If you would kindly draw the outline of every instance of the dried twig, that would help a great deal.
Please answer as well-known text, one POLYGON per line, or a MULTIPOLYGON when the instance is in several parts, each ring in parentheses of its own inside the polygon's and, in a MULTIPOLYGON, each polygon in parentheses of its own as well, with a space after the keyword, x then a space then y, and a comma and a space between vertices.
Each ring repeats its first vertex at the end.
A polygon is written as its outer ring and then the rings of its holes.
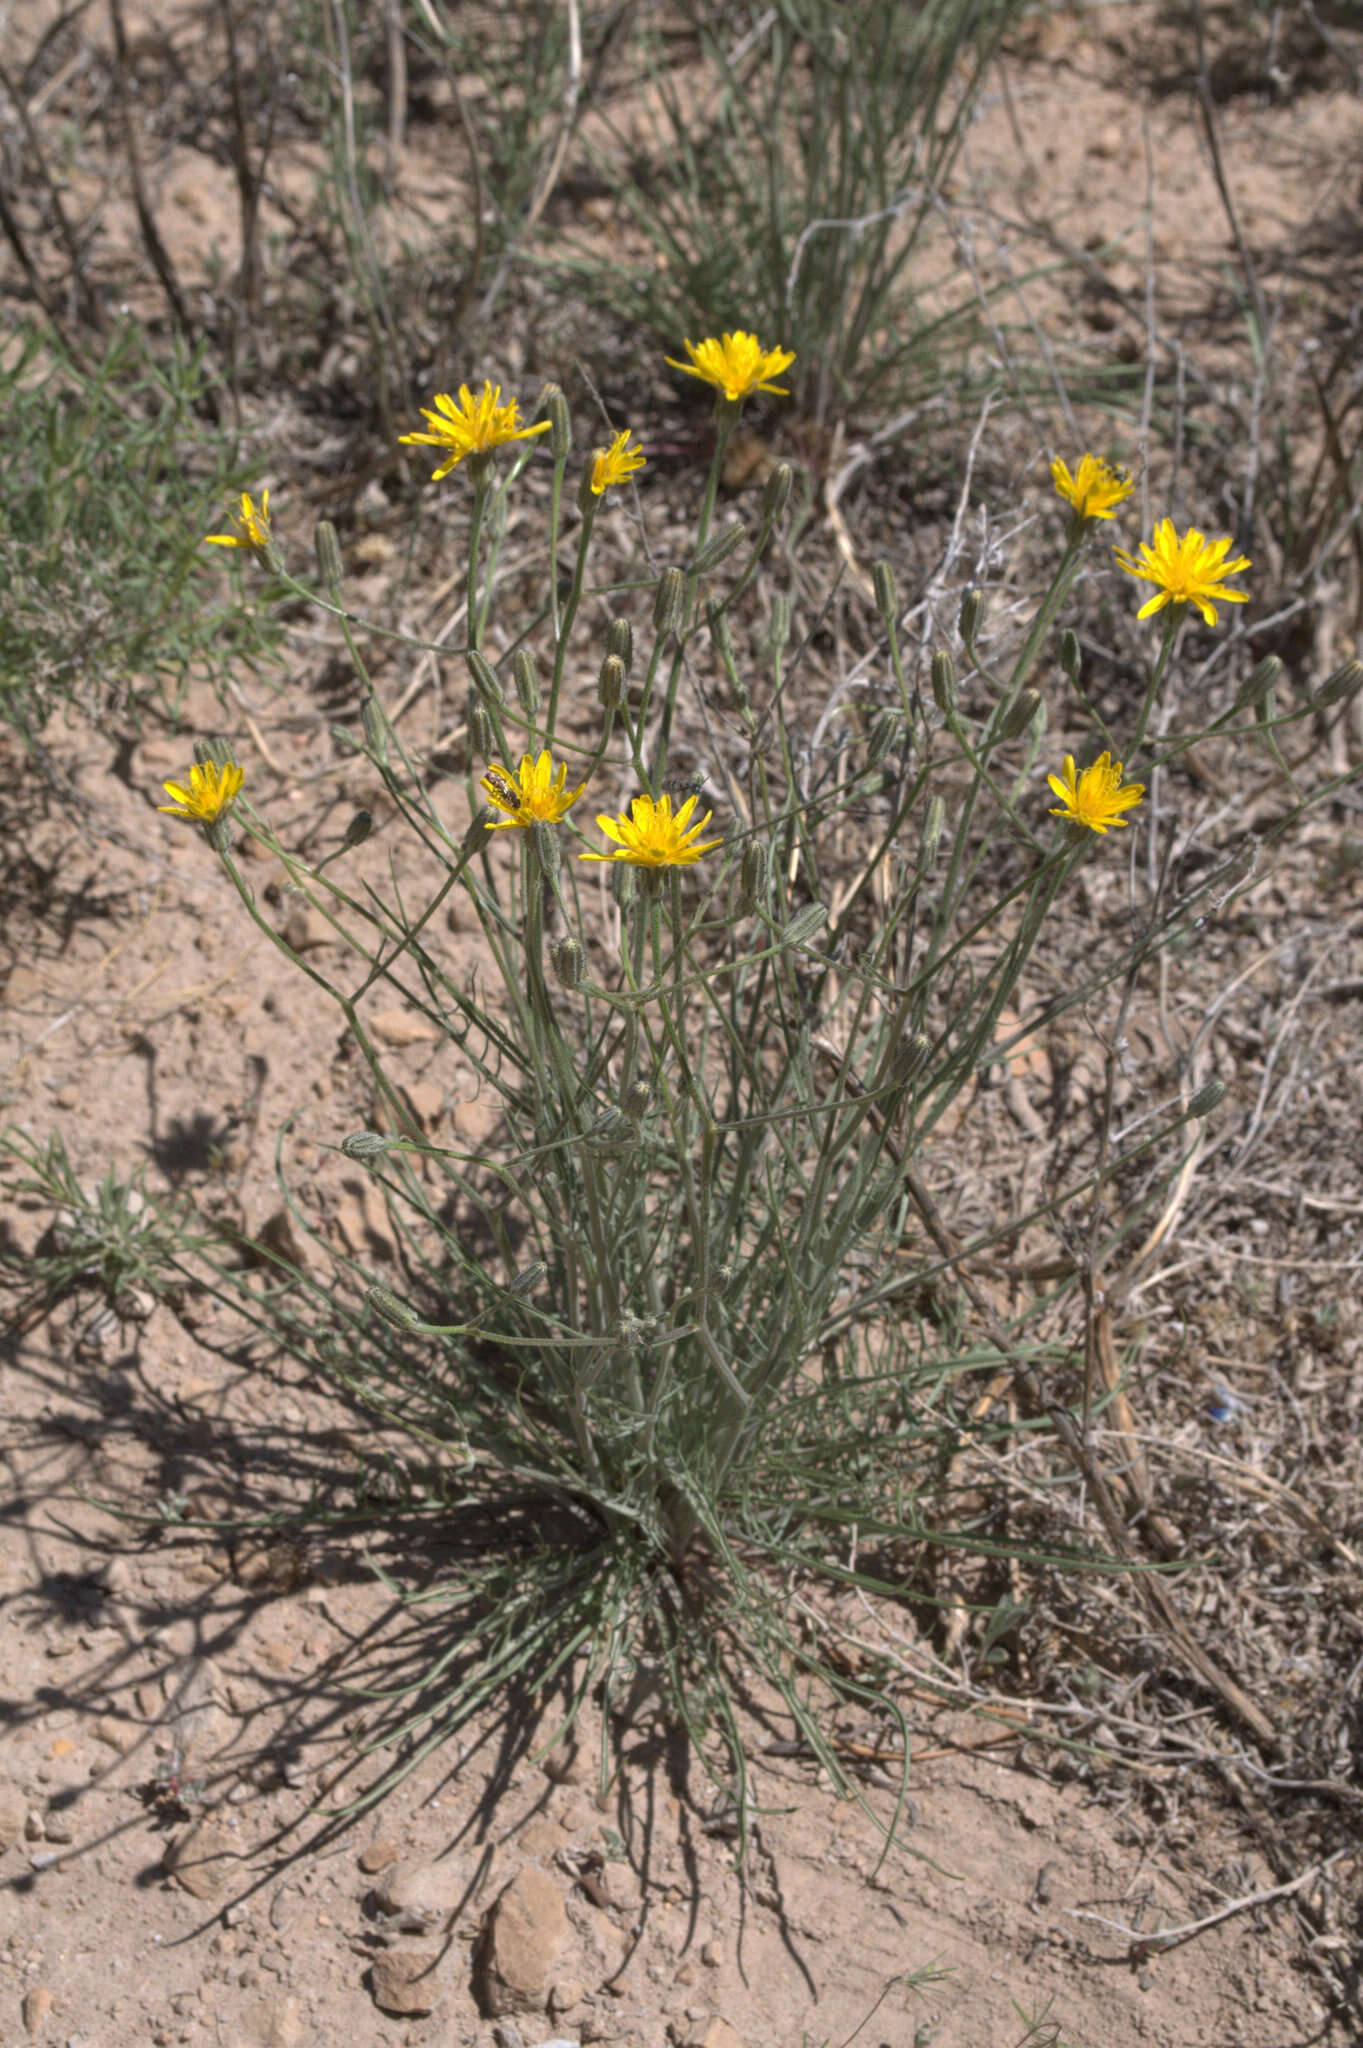
POLYGON ((1344 1848, 1310 1866, 1289 1882, 1231 1900, 1215 1911, 1195 1921, 1147 1934, 1129 1929, 1098 1914, 1081 1909, 1067 1909, 1069 1916, 1102 1925, 1126 1936, 1129 1944, 1125 1960, 1139 1962, 1180 1945, 1240 1914, 1291 1897, 1305 1888, 1324 1872, 1345 1857, 1360 1855, 1358 1849, 1344 1848))

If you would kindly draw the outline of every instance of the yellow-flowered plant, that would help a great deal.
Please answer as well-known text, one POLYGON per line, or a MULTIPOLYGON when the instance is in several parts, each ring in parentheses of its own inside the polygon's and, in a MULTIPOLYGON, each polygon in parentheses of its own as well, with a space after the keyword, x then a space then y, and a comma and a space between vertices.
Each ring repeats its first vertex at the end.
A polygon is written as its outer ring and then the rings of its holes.
POLYGON ((269 489, 262 493, 261 503, 258 509, 250 493, 242 493, 238 510, 233 516, 237 518, 241 530, 235 534, 212 534, 205 537, 206 543, 236 548, 244 546, 262 554, 271 544, 269 507, 269 489))
POLYGON ((1117 507, 1133 493, 1134 485, 1127 475, 1091 453, 1085 453, 1073 475, 1064 461, 1058 458, 1051 462, 1051 474, 1056 492, 1068 503, 1079 521, 1114 518, 1117 507))
POLYGON ((1225 587, 1225 579, 1252 566, 1246 555, 1227 559, 1232 543, 1228 536, 1210 543, 1195 527, 1180 536, 1171 519, 1163 518, 1155 527, 1152 543, 1141 543, 1139 561, 1120 549, 1114 551, 1118 563, 1129 575, 1158 585, 1156 594, 1143 605, 1137 615, 1143 619, 1170 605, 1194 604, 1209 627, 1217 624, 1216 602, 1247 603, 1247 593, 1225 587))
POLYGON ((460 385, 458 400, 439 392, 433 400, 434 410, 421 408, 429 429, 399 436, 403 444, 426 444, 450 451, 431 476, 431 481, 442 481, 465 458, 487 456, 505 443, 529 440, 549 431, 548 419, 528 426, 521 423, 517 401, 501 402, 501 387, 485 381, 482 392, 475 398, 468 385, 460 385))
POLYGON ((619 485, 644 467, 646 460, 641 447, 632 444, 632 432, 628 428, 617 435, 608 448, 596 450, 590 481, 591 494, 599 497, 609 488, 619 485))
MULTIPOLYGON (((312 987, 329 989, 374 1081, 374 1127, 341 1137, 340 1152, 378 1177, 397 1252, 360 1299, 326 1296, 329 1370, 477 1494, 555 1501, 572 1539, 544 1541, 531 1572, 520 1545, 463 1578, 450 1597, 482 1647, 452 1690, 416 1700, 397 1734, 432 1742, 486 1702, 506 1672, 613 1674, 647 1636, 689 1713, 699 1685, 722 1704, 728 1635, 746 1645, 807 1729, 802 1658, 764 1590, 875 1543, 916 1544, 980 1372, 1038 1352, 1032 1297, 1008 1326, 965 1329, 958 1348, 922 1310, 927 1274, 956 1264, 927 1184, 952 1185, 931 1136, 1006 1051, 1005 1018, 1070 913, 1074 870, 1133 822, 1154 773, 1188 744, 1189 720, 1155 720, 1176 637, 1166 630, 1140 703, 1111 733, 1085 691, 1080 642, 1058 628, 1092 521, 1111 517, 1130 485, 1093 455, 1052 478, 1074 515, 1050 580, 1010 648, 977 590, 963 593, 955 638, 916 669, 899 640, 903 614, 888 563, 871 577, 878 625, 844 700, 793 687, 787 645, 807 644, 823 611, 798 562, 781 588, 777 538, 797 481, 785 462, 719 533, 710 531, 726 438, 740 405, 791 361, 741 330, 691 348, 686 369, 722 394, 696 525, 670 562, 596 568, 592 528, 602 492, 642 470, 642 447, 623 431, 567 481, 573 435, 563 392, 545 388, 546 422, 526 428, 494 387, 438 401, 427 440, 458 460, 549 430, 552 461, 517 502, 515 575, 499 553, 520 471, 474 463, 466 508, 464 642, 420 647, 466 694, 434 751, 387 716, 344 595, 335 534, 317 535, 330 615, 348 635, 366 692, 357 741, 383 791, 382 846, 371 862, 368 810, 313 864, 245 807, 240 821, 283 866, 289 892, 324 914, 333 943, 299 962, 312 987), (492 1105, 474 1144, 461 1116, 441 1124, 370 1034, 369 1005, 381 998, 420 1017, 424 1073, 492 1105), (1061 774, 1047 773, 1047 718, 1076 729, 1061 774), (575 532, 571 576, 559 578, 562 532, 575 532), (587 790, 599 804, 595 834, 577 808, 587 790)), ((1120 932, 1075 976, 1035 975, 1045 1020, 1076 1016, 1232 888, 1221 863, 1161 902, 1125 956, 1120 932)), ((258 930, 288 952, 292 924, 266 913, 218 827, 241 786, 241 768, 220 756, 166 789, 208 833, 258 930)), ((1208 603, 1244 561, 1162 522, 1147 557, 1167 603, 1208 603)), ((1258 733, 1273 675, 1224 716, 1258 733)), ((961 1256, 1018 1233, 1013 1217, 982 1227, 961 1256)), ((1109 1213, 1085 1161, 1072 1192, 1109 1213)), ((1064 1329, 1064 1287, 1046 1307, 1051 1331, 1064 1329)), ((1121 1185, 1160 1197, 1146 1167, 1121 1185)), ((1033 1228, 1070 1198, 1049 1188, 1033 1228)), ((1140 1154, 1168 1135, 1141 1119, 1140 1154)), ((1098 1178, 1124 1167, 1116 1138, 1098 1178)))

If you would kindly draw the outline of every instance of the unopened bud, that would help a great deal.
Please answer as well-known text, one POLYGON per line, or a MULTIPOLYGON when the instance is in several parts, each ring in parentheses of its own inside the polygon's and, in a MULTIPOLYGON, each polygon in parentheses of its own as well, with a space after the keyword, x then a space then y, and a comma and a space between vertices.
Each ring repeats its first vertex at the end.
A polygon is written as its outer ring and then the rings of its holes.
POLYGON ((732 670, 735 660, 730 621, 726 604, 722 599, 710 598, 705 601, 705 616, 715 650, 725 667, 732 670))
POLYGON ((388 761, 389 723, 381 705, 375 697, 371 695, 365 698, 361 708, 362 727, 367 745, 380 763, 386 765, 388 761))
POLYGON ((487 843, 485 836, 486 829, 494 818, 494 811, 487 803, 480 803, 474 812, 461 842, 462 851, 467 855, 486 849, 487 843))
POLYGON ((633 664, 633 630, 630 620, 618 616, 610 622, 607 633, 607 652, 622 662, 627 675, 633 664))
POLYGON ((1354 658, 1332 673, 1316 693, 1315 702, 1317 706, 1326 707, 1353 697, 1363 685, 1363 663, 1354 658))
POLYGON ((636 1123, 642 1120, 652 1106, 653 1092, 646 1082, 635 1080, 625 1089, 620 1102, 620 1109, 624 1116, 636 1123))
POLYGON ((918 1032, 902 1038, 896 1046, 890 1060, 887 1078, 894 1086, 905 1086, 923 1070, 931 1051, 931 1041, 925 1034, 918 1032))
POLYGON ((488 706, 500 709, 506 701, 500 682, 488 661, 478 650, 470 648, 465 653, 465 659, 471 677, 478 691, 488 706))
POLYGON ((1017 738, 1032 725, 1038 714, 1044 710, 1043 701, 1039 692, 1032 688, 1021 689, 1008 709, 1000 727, 1000 740, 1009 741, 1017 738))
POLYGON ((531 826, 531 836, 537 862, 542 874, 551 878, 557 875, 561 867, 562 853, 558 832, 553 824, 544 819, 536 818, 531 826))
POLYGON ((899 611, 896 579, 892 564, 887 560, 879 560, 872 565, 872 582, 876 608, 886 628, 891 628, 897 623, 899 611))
POLYGON ((767 643, 773 653, 779 653, 789 641, 793 622, 792 606, 788 594, 777 591, 772 598, 767 643))
POLYGON ((363 843, 371 834, 374 822, 372 814, 367 809, 360 809, 354 813, 345 831, 339 850, 343 852, 363 843))
POLYGON ((744 908, 750 911, 761 907, 766 897, 769 874, 769 852, 765 841, 750 840, 744 850, 741 863, 740 893, 744 908))
POLYGON ((761 513, 764 524, 772 525, 783 515, 790 498, 793 481, 793 469, 790 463, 782 461, 775 466, 768 477, 763 494, 761 513))
POLYGON ((1194 1094, 1188 1106, 1187 1116, 1192 1119, 1203 1119, 1219 1106, 1227 1092, 1225 1082, 1215 1078, 1194 1094))
POLYGON ((693 571, 698 574, 706 573, 717 567, 741 546, 745 538, 745 529, 741 521, 735 520, 725 525, 717 534, 711 536, 694 558, 692 565, 693 571))
POLYGON ((556 978, 560 985, 569 990, 575 990, 581 987, 585 978, 586 964, 585 949, 575 937, 567 936, 557 941, 550 949, 551 964, 556 978))
POLYGON ((800 910, 780 933, 780 942, 783 946, 798 947, 807 944, 827 921, 828 911, 822 903, 813 903, 800 910))
POLYGON ((556 462, 565 460, 571 451, 572 439, 570 411, 564 394, 558 383, 550 382, 544 386, 535 410, 536 420, 548 418, 550 422, 549 447, 556 462))
POLYGON ((945 805, 942 797, 934 795, 929 801, 925 815, 920 842, 917 871, 920 877, 928 873, 934 863, 945 823, 945 805))
POLYGON ((527 718, 533 720, 538 713, 541 697, 538 674, 534 660, 527 648, 518 648, 514 654, 512 664, 513 681, 518 701, 527 718))
POLYGON ((984 615, 984 593, 977 588, 969 587, 963 592, 958 621, 958 628, 964 645, 971 652, 984 615))
POLYGON ((343 560, 336 528, 330 520, 320 520, 316 527, 314 537, 315 553, 320 575, 329 588, 334 589, 342 581, 344 573, 343 560))
POLYGON ((1276 655, 1268 655, 1255 665, 1238 692, 1233 708, 1238 710, 1260 702, 1271 693, 1283 671, 1283 664, 1276 655))
POLYGON ((950 654, 945 650, 939 650, 933 655, 930 671, 932 694, 939 709, 947 716, 954 714, 957 703, 957 685, 955 668, 950 654))
POLYGON ((685 579, 681 570, 670 566, 662 572, 657 588, 653 612, 653 627, 660 637, 676 632, 682 620, 685 596, 685 579))
POLYGON ((602 663, 598 680, 598 699, 604 709, 613 710, 618 708, 624 698, 626 679, 626 671, 624 662, 616 655, 608 655, 602 663))
POLYGON ((476 694, 471 691, 467 711, 467 724, 470 754, 488 761, 493 756, 495 746, 491 723, 481 700, 476 694))
POLYGON ((585 1136, 593 1142, 611 1142, 627 1135, 626 1120, 619 1109, 609 1105, 589 1124, 585 1136))
POLYGON ((379 1133, 367 1130, 349 1134, 342 1142, 340 1148, 343 1155, 355 1161, 368 1162, 384 1154, 389 1148, 390 1140, 379 1133))
POLYGON ((365 1298, 368 1304, 382 1320, 399 1331, 410 1332, 421 1328, 421 1319, 407 1304, 385 1287, 373 1283, 368 1289, 365 1298))
POLYGON ((1081 651, 1078 637, 1071 628, 1065 628, 1061 634, 1059 649, 1060 663, 1063 671, 1073 684, 1077 685, 1081 666, 1081 651))
POLYGON ((515 1275, 509 1284, 508 1292, 517 1297, 523 1298, 534 1292, 547 1277, 547 1267, 543 1261, 535 1261, 515 1275))
POLYGON ((898 737, 902 723, 901 714, 885 710, 872 724, 867 741, 867 768, 874 768, 883 761, 898 737))
POLYGON ((638 895, 638 870, 634 864, 626 861, 611 861, 610 866, 610 879, 615 903, 622 912, 627 911, 634 905, 638 895))

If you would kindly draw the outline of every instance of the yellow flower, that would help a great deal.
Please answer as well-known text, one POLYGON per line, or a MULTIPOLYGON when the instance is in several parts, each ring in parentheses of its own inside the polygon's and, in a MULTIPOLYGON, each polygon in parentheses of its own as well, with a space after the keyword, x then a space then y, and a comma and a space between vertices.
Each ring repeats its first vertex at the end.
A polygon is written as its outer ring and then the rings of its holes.
POLYGON ((1127 573, 1160 586, 1158 593, 1143 606, 1137 616, 1142 619, 1170 604, 1194 603, 1209 627, 1218 623, 1213 599, 1233 603, 1248 602, 1247 593, 1225 588, 1222 580, 1251 566, 1250 558, 1241 556, 1227 562, 1225 558, 1232 543, 1229 536, 1209 543, 1200 531, 1191 528, 1181 538, 1167 517, 1156 524, 1152 545, 1140 543, 1141 561, 1137 563, 1121 550, 1113 549, 1119 564, 1127 573))
POLYGON ((722 843, 718 838, 702 844, 691 844, 708 823, 712 813, 708 812, 692 826, 689 822, 698 799, 694 795, 686 799, 674 818, 668 793, 655 800, 646 794, 633 798, 628 816, 621 814, 618 819, 598 814, 597 825, 615 844, 615 851, 583 853, 581 859, 599 861, 622 861, 655 868, 693 864, 704 854, 722 843))
POLYGON ((1051 474, 1056 492, 1071 505, 1078 520, 1111 519, 1117 506, 1133 493, 1134 485, 1126 475, 1098 457, 1085 452, 1073 477, 1064 460, 1056 459, 1051 462, 1051 474))
POLYGON ((240 511, 234 514, 242 529, 242 533, 233 535, 213 534, 205 537, 205 542, 230 547, 248 547, 261 552, 270 545, 269 491, 265 490, 258 511, 250 494, 243 493, 240 500, 240 511))
POLYGON ((724 333, 721 339, 709 338, 697 346, 688 339, 684 345, 691 360, 687 364, 668 357, 669 365, 716 386, 730 403, 738 403, 758 390, 785 396, 789 393, 768 380, 784 371, 795 359, 794 352, 781 349, 763 350, 756 336, 746 332, 724 333))
POLYGON ((163 786, 167 794, 176 800, 173 804, 157 807, 160 811, 194 822, 211 824, 228 810, 242 787, 245 770, 230 760, 221 766, 211 761, 192 765, 188 772, 188 788, 176 782, 166 782, 163 786))
POLYGON ((509 815, 487 823, 486 829, 531 828, 537 822, 553 822, 563 817, 583 793, 585 782, 570 793, 566 792, 567 765, 561 763, 555 775, 549 750, 545 748, 535 760, 528 754, 522 758, 519 776, 513 776, 496 762, 490 762, 479 784, 493 804, 509 815))
POLYGON ((590 483, 592 493, 600 497, 607 489, 624 481, 644 466, 646 460, 641 447, 630 447, 631 430, 626 429, 616 436, 609 449, 600 449, 596 451, 590 483))
POLYGON ((403 444, 428 444, 453 451, 431 476, 432 482, 442 480, 465 456, 485 454, 506 442, 532 438, 549 430, 549 420, 525 428, 520 424, 517 401, 501 404, 501 388, 485 381, 482 392, 476 400, 467 385, 460 386, 458 403, 447 394, 437 394, 434 400, 435 411, 421 408, 431 430, 400 436, 403 444))
POLYGON ((1105 750, 1090 767, 1077 776, 1074 756, 1066 755, 1062 777, 1048 776, 1049 787, 1062 801, 1060 807, 1053 807, 1050 814, 1100 833, 1105 833, 1110 826, 1125 827, 1130 821, 1119 814, 1138 805, 1144 794, 1144 785, 1122 783, 1122 763, 1113 761, 1105 750))

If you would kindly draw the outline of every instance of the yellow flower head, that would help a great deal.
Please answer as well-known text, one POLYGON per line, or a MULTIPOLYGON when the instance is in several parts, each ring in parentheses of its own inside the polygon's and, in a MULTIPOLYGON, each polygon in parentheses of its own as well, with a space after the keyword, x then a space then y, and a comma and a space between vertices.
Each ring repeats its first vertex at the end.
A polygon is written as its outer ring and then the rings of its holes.
POLYGON ((522 760, 519 775, 515 777, 495 762, 489 764, 479 784, 493 805, 508 815, 488 823, 486 829, 531 828, 538 822, 554 822, 563 817, 584 791, 585 783, 570 792, 566 791, 567 765, 562 763, 554 773, 549 749, 544 749, 535 760, 528 753, 522 760))
POLYGON ((441 481, 464 457, 488 453, 505 442, 532 438, 549 430, 549 420, 525 427, 520 424, 517 401, 501 404, 501 388, 485 381, 482 393, 475 399, 467 385, 461 385, 457 404, 448 394, 436 394, 433 411, 421 408, 431 430, 400 436, 403 444, 428 444, 452 451, 432 475, 431 481, 441 481))
POLYGON ((1114 468, 1101 458, 1085 452, 1073 476, 1064 460, 1056 459, 1051 462, 1051 474, 1056 492, 1072 507, 1078 520, 1111 519, 1117 506, 1133 493, 1134 485, 1123 472, 1114 468))
POLYGON ((646 459, 640 446, 630 447, 631 430, 626 429, 616 436, 608 449, 597 449, 589 486, 594 495, 601 496, 609 488, 621 483, 644 466, 646 459))
POLYGON ((211 824, 228 810, 242 787, 244 776, 243 768, 230 761, 222 765, 209 761, 192 765, 188 772, 188 788, 176 782, 166 782, 163 786, 167 794, 176 800, 173 804, 157 807, 161 811, 194 822, 211 824))
POLYGON ((258 511, 250 494, 241 494, 239 511, 234 514, 243 530, 239 533, 231 535, 215 534, 204 537, 207 543, 231 547, 247 547, 260 552, 270 545, 269 490, 262 493, 261 505, 258 511))
POLYGON ((794 352, 782 349, 762 350, 756 335, 738 331, 694 345, 688 338, 684 344, 690 360, 689 364, 668 358, 668 364, 717 387, 729 402, 737 404, 758 390, 784 396, 789 393, 769 380, 784 371, 795 359, 794 352))
POLYGON ((655 868, 693 864, 704 854, 722 843, 719 838, 700 844, 693 843, 712 815, 709 811, 692 826, 689 822, 698 799, 694 795, 686 799, 674 818, 668 793, 655 800, 646 794, 633 798, 628 815, 621 814, 618 819, 599 814, 596 823, 615 845, 614 851, 583 853, 581 859, 599 861, 620 861, 655 868))
POLYGON ((1061 800, 1061 807, 1053 807, 1050 814, 1102 834, 1111 826, 1124 827, 1130 822, 1121 813, 1137 806, 1144 796, 1144 785, 1122 783, 1122 763, 1113 761, 1105 750, 1090 767, 1077 775, 1074 757, 1068 754, 1064 759, 1063 777, 1048 776, 1050 788, 1061 800))
POLYGON ((1119 564, 1129 575, 1158 584, 1158 593, 1143 606, 1137 616, 1143 619, 1170 604, 1194 603, 1209 627, 1218 623, 1213 599, 1233 603, 1248 602, 1247 593, 1224 587, 1223 579, 1252 566, 1248 557, 1225 559, 1232 542, 1228 536, 1211 543, 1195 528, 1180 537, 1167 517, 1156 524, 1152 544, 1140 543, 1141 561, 1135 562, 1123 550, 1113 549, 1119 564))

